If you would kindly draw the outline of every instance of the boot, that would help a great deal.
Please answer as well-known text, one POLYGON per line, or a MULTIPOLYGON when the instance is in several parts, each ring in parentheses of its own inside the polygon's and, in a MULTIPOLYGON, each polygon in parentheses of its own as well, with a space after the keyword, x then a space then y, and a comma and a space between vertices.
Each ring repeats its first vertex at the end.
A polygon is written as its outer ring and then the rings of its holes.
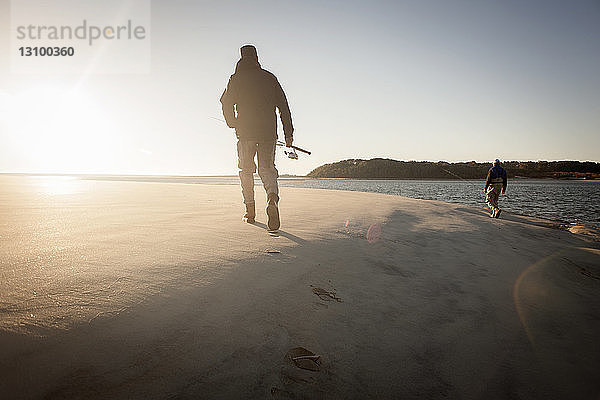
POLYGON ((255 215, 256 217, 255 208, 255 204, 254 202, 252 203, 247 203, 245 204, 246 208, 246 212, 243 217, 242 219, 244 222, 251 223, 251 224, 255 222, 255 215))
POLYGON ((279 195, 273 193, 268 194, 267 205, 266 211, 268 218, 267 226, 270 231, 275 231, 279 229, 280 225, 280 221, 278 207, 279 195))

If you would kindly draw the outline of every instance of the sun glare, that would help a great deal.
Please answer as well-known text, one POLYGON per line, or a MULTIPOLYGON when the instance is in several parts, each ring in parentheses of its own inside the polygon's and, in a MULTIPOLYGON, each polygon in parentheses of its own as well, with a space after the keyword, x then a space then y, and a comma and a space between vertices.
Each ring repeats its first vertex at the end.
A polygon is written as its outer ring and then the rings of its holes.
POLYGON ((66 172, 88 172, 105 169, 110 162, 114 150, 115 138, 107 118, 91 98, 80 91, 54 85, 38 85, 34 89, 12 96, 8 111, 4 117, 7 123, 10 145, 19 157, 25 159, 31 170, 45 173, 66 172))
POLYGON ((33 177, 37 190, 41 193, 52 196, 73 194, 81 191, 82 187, 81 180, 74 177, 62 176, 39 176, 37 177, 33 177))

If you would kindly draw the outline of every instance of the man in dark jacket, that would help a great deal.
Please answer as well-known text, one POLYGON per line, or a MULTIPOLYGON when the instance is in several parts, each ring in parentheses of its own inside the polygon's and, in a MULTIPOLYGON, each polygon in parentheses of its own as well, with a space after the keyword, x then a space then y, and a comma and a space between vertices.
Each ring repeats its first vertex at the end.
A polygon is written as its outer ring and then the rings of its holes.
POLYGON ((246 211, 243 219, 250 224, 255 222, 254 180, 253 175, 256 171, 255 155, 258 159, 258 172, 267 195, 268 230, 277 230, 280 225, 278 205, 279 200, 277 179, 279 174, 274 164, 277 135, 276 107, 279 111, 284 132, 286 145, 291 147, 293 139, 293 127, 289 108, 286 97, 276 77, 271 73, 261 68, 255 46, 246 45, 241 48, 241 57, 236 66, 235 72, 230 78, 226 89, 221 97, 222 109, 227 125, 235 130, 238 141, 237 145, 239 174, 246 211))
POLYGON ((505 194, 507 183, 507 175, 505 170, 500 165, 500 160, 496 159, 488 172, 484 189, 486 193, 486 202, 492 211, 490 216, 494 218, 499 218, 501 210, 498 206, 498 201, 500 193, 505 194))

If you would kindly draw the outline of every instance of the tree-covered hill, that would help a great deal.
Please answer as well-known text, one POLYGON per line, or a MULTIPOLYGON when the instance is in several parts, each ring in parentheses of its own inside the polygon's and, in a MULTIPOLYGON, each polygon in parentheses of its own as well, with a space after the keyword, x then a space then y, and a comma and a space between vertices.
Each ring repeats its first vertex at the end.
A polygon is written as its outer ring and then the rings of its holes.
MULTIPOLYGON (((484 179, 491 165, 487 163, 465 162, 459 163, 416 161, 400 161, 389 159, 376 158, 369 160, 351 159, 323 165, 308 173, 308 177, 325 178, 406 179, 484 179)), ((509 177, 544 178, 566 179, 571 178, 600 179, 600 163, 572 161, 554 161, 550 162, 544 161, 532 162, 509 161, 501 164, 507 171, 509 177)))

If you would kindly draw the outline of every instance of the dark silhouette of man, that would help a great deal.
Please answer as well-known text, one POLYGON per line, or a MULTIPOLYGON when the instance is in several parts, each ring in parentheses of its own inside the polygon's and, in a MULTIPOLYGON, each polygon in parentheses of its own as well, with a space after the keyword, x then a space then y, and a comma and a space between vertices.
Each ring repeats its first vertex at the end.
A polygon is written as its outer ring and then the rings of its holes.
POLYGON ((492 211, 490 217, 495 218, 499 218, 501 211, 498 204, 500 193, 505 194, 507 183, 507 175, 505 170, 500 165, 500 160, 496 159, 488 172, 484 189, 486 193, 486 201, 489 207, 492 211))
POLYGON ((221 97, 223 114, 228 126, 235 129, 237 138, 238 166, 243 198, 246 208, 243 220, 249 223, 255 223, 254 179, 252 175, 256 172, 255 155, 258 160, 258 172, 267 195, 267 225, 270 230, 277 230, 280 226, 280 220, 278 206, 279 199, 277 178, 278 172, 275 166, 275 153, 277 137, 277 128, 276 109, 278 109, 284 132, 286 145, 291 147, 293 140, 293 128, 291 115, 286 97, 276 77, 271 73, 261 68, 255 46, 245 44, 241 49, 241 58, 237 63, 234 74, 230 77, 227 87, 221 97))

